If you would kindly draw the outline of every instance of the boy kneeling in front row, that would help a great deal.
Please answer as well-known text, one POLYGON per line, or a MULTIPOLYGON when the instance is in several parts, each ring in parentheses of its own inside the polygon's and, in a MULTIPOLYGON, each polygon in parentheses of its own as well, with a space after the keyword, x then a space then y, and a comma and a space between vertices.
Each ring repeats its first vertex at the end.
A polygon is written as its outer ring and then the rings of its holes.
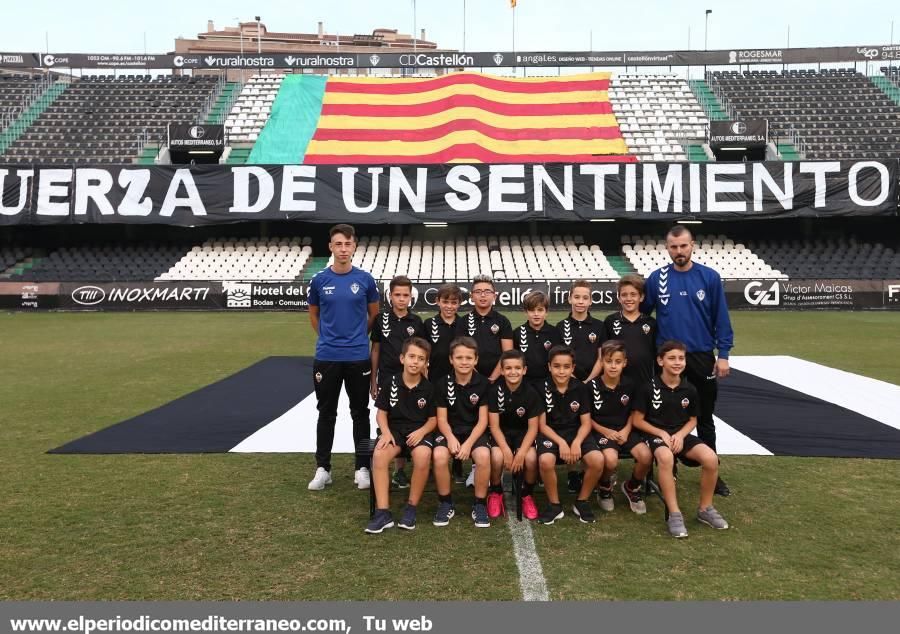
POLYGON ((700 503, 697 515, 698 521, 717 529, 726 529, 730 526, 712 504, 713 495, 718 476, 718 457, 712 449, 696 436, 689 434, 696 427, 699 408, 698 391, 682 375, 685 368, 686 346, 679 341, 667 341, 658 349, 657 362, 663 371, 639 389, 635 400, 633 426, 649 435, 648 443, 657 462, 659 483, 668 513, 667 525, 670 535, 679 539, 688 535, 676 495, 676 485, 673 472, 676 458, 696 462, 701 466, 700 491, 700 503))
POLYGON ((376 512, 364 531, 375 534, 395 525, 389 506, 390 464, 397 456, 412 457, 413 469, 408 500, 398 526, 411 531, 416 526, 416 509, 428 478, 434 441, 432 433, 436 426, 435 406, 433 386, 422 375, 427 367, 431 344, 419 337, 412 337, 403 342, 400 359, 403 368, 402 373, 393 375, 384 382, 376 400, 377 419, 380 435, 373 454, 372 480, 376 499, 376 512))

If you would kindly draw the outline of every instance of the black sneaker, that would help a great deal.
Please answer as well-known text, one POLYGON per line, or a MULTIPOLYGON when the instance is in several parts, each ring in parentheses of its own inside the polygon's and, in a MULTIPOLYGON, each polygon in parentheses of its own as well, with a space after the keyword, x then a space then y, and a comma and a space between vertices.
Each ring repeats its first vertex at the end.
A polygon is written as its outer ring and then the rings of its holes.
POLYGON ((539 522, 545 525, 552 525, 555 521, 564 518, 564 513, 561 504, 548 504, 538 518, 539 522))
POLYGON ((718 478, 715 487, 714 491, 715 495, 718 495, 723 497, 727 497, 731 495, 730 489, 724 481, 720 478, 718 478))
POLYGON ((365 532, 369 534, 379 534, 388 528, 394 527, 394 522, 390 510, 378 509, 366 527, 365 532))
POLYGON ((475 527, 482 528, 491 527, 486 505, 478 503, 474 505, 471 516, 474 522, 475 527))
POLYGON ((409 480, 406 475, 404 470, 401 469, 394 472, 392 479, 392 483, 395 488, 400 489, 404 489, 409 488, 410 484, 409 480))
POLYGON ((570 472, 568 476, 567 488, 570 493, 579 494, 583 483, 583 472, 570 472))
POLYGON ((585 500, 576 500, 572 510, 582 523, 594 523, 596 519, 591 509, 589 501, 585 500))
POLYGON ((450 502, 440 502, 434 517, 433 522, 434 526, 440 527, 447 526, 455 514, 455 510, 453 506, 450 502))
POLYGON ((403 514, 400 520, 397 524, 399 528, 407 530, 414 530, 416 526, 416 507, 409 504, 407 504, 404 509, 403 514))

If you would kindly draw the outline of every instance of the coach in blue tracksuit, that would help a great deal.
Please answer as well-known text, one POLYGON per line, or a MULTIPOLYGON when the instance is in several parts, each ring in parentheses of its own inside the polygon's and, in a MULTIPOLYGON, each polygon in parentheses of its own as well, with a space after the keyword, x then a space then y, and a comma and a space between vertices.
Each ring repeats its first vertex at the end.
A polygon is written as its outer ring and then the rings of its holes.
MULTIPOLYGON (((716 451, 716 436, 713 415, 717 393, 717 378, 725 378, 729 373, 729 353, 733 345, 733 332, 728 313, 724 288, 719 274, 713 269, 691 260, 694 243, 692 233, 682 225, 675 225, 666 235, 667 250, 674 264, 655 270, 647 279, 642 313, 648 314, 655 309, 658 328, 657 345, 669 340, 679 340, 687 346, 685 378, 698 389, 700 404, 697 431, 699 438, 716 451)), ((730 492, 726 484, 719 478, 715 492, 726 497, 730 492)))

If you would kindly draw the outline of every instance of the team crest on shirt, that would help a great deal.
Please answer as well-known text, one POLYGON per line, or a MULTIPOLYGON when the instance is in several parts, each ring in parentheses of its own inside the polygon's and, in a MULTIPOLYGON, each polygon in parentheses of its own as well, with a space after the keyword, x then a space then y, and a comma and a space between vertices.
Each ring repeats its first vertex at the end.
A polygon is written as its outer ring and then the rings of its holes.
POLYGON ((688 398, 683 398, 681 402, 681 405, 683 409, 687 409, 690 404, 690 402, 688 398))
POLYGON ((589 342, 593 344, 597 341, 597 337, 596 333, 592 332, 590 332, 588 336, 588 338, 589 342))
POLYGON ((316 383, 320 383, 322 381, 323 377, 322 373, 320 372, 316 372, 314 376, 316 383))
POLYGON ((353 294, 357 294, 358 293, 360 289, 360 285, 358 283, 354 282, 353 282, 350 287, 351 290, 353 294))
POLYGON ((490 328, 491 333, 495 335, 499 332, 500 327, 496 324, 493 324, 490 328))
POLYGON ((520 407, 516 409, 516 413, 520 418, 524 416, 526 412, 525 408, 520 406, 520 407))
POLYGON ((419 409, 424 409, 427 403, 425 398, 419 398, 417 402, 419 409))
POLYGON ((705 298, 705 292, 702 288, 696 292, 696 295, 699 301, 703 301, 705 298))
POLYGON ((642 326, 642 330, 645 335, 648 335, 650 332, 651 328, 649 324, 645 324, 642 326))
POLYGON ((548 449, 552 448, 553 444, 553 442, 549 440, 544 440, 543 442, 543 446, 548 449))
POLYGON ((623 394, 620 399, 622 406, 627 406, 630 400, 630 399, 629 395, 625 394, 623 394))
POLYGON ((478 394, 472 393, 474 394, 470 394, 469 398, 470 402, 473 406, 478 404, 480 398, 478 394))
POLYGON ((415 332, 415 330, 412 326, 408 326, 406 329, 407 334, 411 337, 415 332))
POLYGON ((544 350, 549 350, 552 346, 552 342, 548 340, 544 342, 543 347, 546 349, 544 350))
POLYGON ((580 408, 580 403, 577 401, 572 401, 570 404, 570 408, 572 412, 577 412, 580 408))

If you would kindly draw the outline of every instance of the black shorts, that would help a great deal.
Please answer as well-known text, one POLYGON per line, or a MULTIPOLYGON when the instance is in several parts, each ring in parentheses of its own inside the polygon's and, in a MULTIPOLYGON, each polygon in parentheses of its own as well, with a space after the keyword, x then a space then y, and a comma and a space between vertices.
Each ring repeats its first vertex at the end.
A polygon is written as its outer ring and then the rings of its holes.
MULTIPOLYGON (((487 429, 473 444, 472 451, 480 447, 484 447, 490 449, 490 432, 487 429)), ((448 447, 447 438, 439 431, 434 433, 434 447, 448 447)), ((454 434, 459 442, 461 444, 467 441, 471 433, 471 430, 458 433, 454 430, 454 434)))
MULTIPOLYGON (((554 441, 544 436, 539 434, 537 441, 537 452, 539 456, 548 453, 554 454, 558 459, 560 458, 559 447, 554 441)), ((599 451, 600 449, 593 434, 589 434, 581 443, 582 457, 592 451, 599 451)), ((568 431, 563 433, 557 432, 570 446, 577 435, 577 431, 568 431)))
MULTIPOLYGON (((507 431, 503 431, 503 435, 508 445, 514 454, 518 451, 521 446, 527 432, 526 430, 509 430, 507 431)), ((496 439, 492 439, 492 446, 498 446, 496 439)))
MULTIPOLYGON (((684 463, 695 467, 698 463, 685 457, 685 453, 699 445, 705 445, 704 441, 695 435, 689 434, 684 439, 682 450, 676 457, 684 463)), ((660 449, 666 446, 662 439, 656 436, 647 436, 645 441, 651 449, 651 452, 655 454, 656 450, 660 449)))
MULTIPOLYGON (((419 428, 413 427, 409 428, 405 427, 398 427, 388 426, 394 438, 395 444, 402 449, 397 457, 404 458, 411 458, 411 453, 412 449, 421 446, 427 447, 431 451, 435 446, 435 437, 434 433, 425 435, 421 442, 414 447, 411 447, 406 444, 406 437, 419 428)), ((380 429, 378 434, 380 436, 380 429)))
POLYGON ((645 442, 645 438, 640 434, 634 431, 631 431, 625 443, 620 445, 619 443, 606 437, 602 434, 595 431, 594 433, 597 443, 601 450, 613 449, 620 453, 625 452, 630 454, 632 449, 639 444, 645 442))

